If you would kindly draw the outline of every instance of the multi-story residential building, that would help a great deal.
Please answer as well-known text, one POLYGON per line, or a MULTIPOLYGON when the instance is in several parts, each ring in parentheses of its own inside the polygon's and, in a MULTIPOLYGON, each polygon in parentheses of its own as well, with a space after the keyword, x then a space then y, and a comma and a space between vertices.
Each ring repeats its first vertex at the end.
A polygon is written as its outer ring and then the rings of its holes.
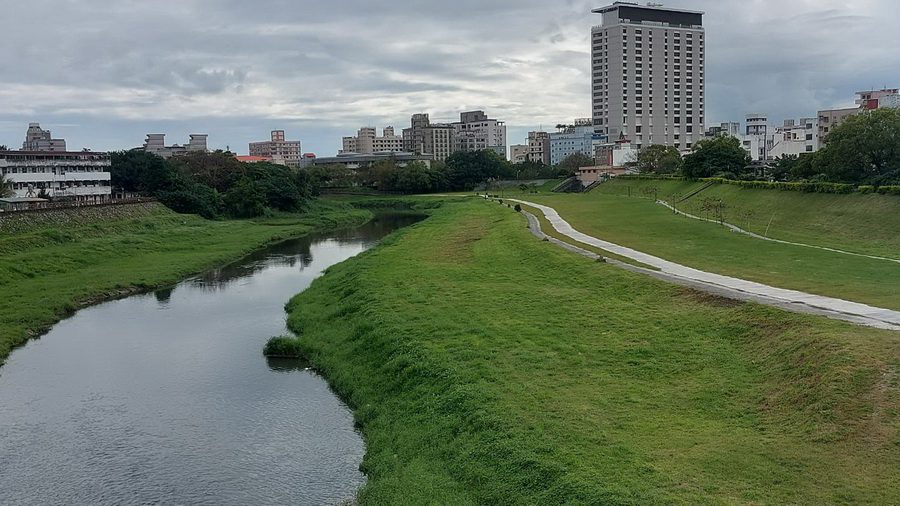
POLYGON ((394 128, 390 126, 383 128, 383 134, 381 137, 377 136, 377 130, 373 127, 364 127, 360 129, 355 137, 344 137, 341 153, 348 153, 369 154, 387 152, 404 152, 403 137, 395 135, 394 128))
POLYGON ((859 114, 862 110, 859 108, 846 108, 840 109, 823 110, 818 112, 818 143, 819 147, 824 147, 827 143, 827 138, 830 132, 838 125, 849 117, 859 114))
POLYGON ((769 159, 773 159, 788 155, 797 155, 814 152, 818 150, 818 139, 817 118, 802 118, 798 121, 791 119, 784 121, 783 126, 776 127, 772 148, 769 154, 769 159))
POLYGON ((470 152, 484 150, 493 150, 506 159, 507 153, 507 130, 505 122, 489 118, 484 111, 479 110, 460 113, 460 122, 452 123, 456 130, 457 150, 470 152))
POLYGON ((25 141, 23 142, 22 149, 24 151, 57 152, 67 152, 65 139, 53 139, 50 130, 43 130, 38 123, 30 123, 26 133, 25 141))
POLYGON ((888 104, 893 104, 897 102, 900 97, 898 89, 883 89, 879 90, 861 91, 856 93, 857 97, 856 103, 862 110, 872 110, 892 106, 888 104))
POLYGON ((285 137, 285 131, 281 130, 275 130, 271 132, 269 141, 253 142, 249 144, 249 156, 266 157, 283 160, 286 165, 290 167, 300 167, 301 153, 301 141, 287 141, 285 137))
POLYGON ((208 152, 207 146, 208 134, 190 134, 188 144, 184 146, 177 145, 165 146, 165 134, 148 134, 143 147, 146 152, 151 153, 166 159, 177 156, 193 152, 208 152))
POLYGON ((535 163, 541 163, 545 165, 551 165, 550 133, 541 131, 535 131, 528 134, 528 145, 529 149, 528 160, 535 163))
POLYGON ((521 145, 511 145, 509 158, 512 163, 517 164, 523 163, 529 160, 530 149, 529 145, 519 144, 521 145))
POLYGON ((341 165, 349 169, 358 169, 368 167, 381 161, 393 161, 397 166, 404 167, 413 162, 420 162, 430 167, 434 158, 431 155, 402 152, 383 152, 381 153, 368 154, 348 153, 339 155, 335 157, 331 157, 313 158, 311 163, 316 166, 341 165))
POLYGON ((705 133, 705 137, 716 137, 722 135, 727 135, 735 137, 741 136, 741 124, 738 122, 724 122, 719 125, 709 127, 705 133))
POLYGON ((741 138, 744 148, 747 149, 753 161, 763 161, 769 159, 769 153, 774 145, 774 138, 769 134, 768 119, 766 115, 762 114, 750 114, 746 116, 746 127, 744 135, 741 138))
POLYGON ((431 123, 428 114, 414 114, 411 119, 411 127, 403 130, 403 145, 406 152, 424 155, 433 155, 433 159, 437 161, 444 161, 453 153, 458 150, 455 125, 443 123, 431 123))
POLYGON ((605 138, 596 132, 591 119, 576 119, 574 125, 561 126, 558 132, 549 134, 550 156, 550 165, 557 165, 573 154, 579 153, 589 157, 594 157, 595 146, 604 142, 605 138))
POLYGON ((86 151, 76 152, 56 151, 0 151, 0 171, 10 182, 17 198, 35 198, 45 195, 54 199, 69 199, 86 203, 100 203, 108 201, 111 197, 110 172, 111 163, 109 154, 86 151))
POLYGON ((593 123, 598 132, 610 139, 626 138, 634 142, 638 149, 653 144, 672 145, 685 151, 704 136, 705 106, 705 34, 702 21, 704 12, 664 8, 656 4, 641 5, 616 1, 612 5, 592 10, 602 15, 602 25, 592 28, 592 77, 593 123))

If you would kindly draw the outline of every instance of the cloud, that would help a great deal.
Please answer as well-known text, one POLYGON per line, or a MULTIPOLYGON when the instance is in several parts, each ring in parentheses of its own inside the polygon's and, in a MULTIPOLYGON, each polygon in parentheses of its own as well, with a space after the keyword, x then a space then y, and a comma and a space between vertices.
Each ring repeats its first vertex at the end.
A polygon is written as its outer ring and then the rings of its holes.
MULTIPOLYGON (((590 115, 589 29, 601 19, 589 11, 601 3, 573 0, 550 2, 534 0, 401 0, 377 4, 367 1, 320 2, 309 0, 164 0, 158 1, 34 0, 5 6, 4 38, 0 53, 6 71, 0 75, 0 143, 17 145, 28 121, 39 121, 68 135, 71 145, 108 149, 139 145, 147 131, 168 131, 174 139, 193 131, 210 133, 212 145, 246 150, 247 142, 265 137, 271 128, 285 128, 309 150, 331 155, 339 147, 340 137, 364 125, 404 127, 413 112, 430 112, 436 119, 453 120, 463 109, 482 108, 510 125, 510 143, 519 143, 527 130, 590 115)), ((707 11, 707 119, 711 122, 740 119, 748 112, 765 112, 773 119, 814 115, 818 109, 850 103, 856 89, 897 84, 900 61, 893 36, 900 6, 889 0, 672 0, 666 5, 707 11)))

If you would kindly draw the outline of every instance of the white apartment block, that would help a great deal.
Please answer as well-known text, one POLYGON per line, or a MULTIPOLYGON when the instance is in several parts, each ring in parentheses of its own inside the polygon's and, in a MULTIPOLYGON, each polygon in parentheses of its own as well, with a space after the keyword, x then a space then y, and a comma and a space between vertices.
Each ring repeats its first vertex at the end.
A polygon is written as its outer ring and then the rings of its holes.
POLYGON ((520 145, 511 145, 509 159, 512 163, 517 164, 523 163, 529 161, 529 156, 530 150, 529 145, 525 144, 520 145))
POLYGON ((664 8, 656 4, 640 5, 623 1, 591 11, 602 15, 602 25, 592 28, 592 77, 593 123, 597 131, 611 140, 626 139, 632 141, 638 149, 654 144, 670 145, 686 151, 704 136, 705 106, 705 33, 702 24, 703 12, 664 8))
POLYGON ((343 138, 341 154, 357 153, 358 154, 369 154, 391 152, 404 152, 403 137, 395 135, 394 127, 389 126, 383 128, 383 133, 381 137, 377 136, 377 130, 373 127, 364 127, 359 130, 356 136, 343 138))
POLYGON ((769 159, 774 159, 788 155, 798 155, 815 152, 819 149, 818 142, 818 133, 817 118, 802 118, 798 121, 791 119, 785 120, 782 127, 776 127, 773 141, 773 145, 769 155, 769 159))
POLYGON ((284 130, 273 130, 270 135, 270 141, 253 142, 249 144, 249 152, 250 156, 262 157, 283 160, 284 164, 290 167, 299 167, 301 158, 301 141, 286 141, 284 130))
POLYGON ((461 151, 468 151, 493 150, 506 159, 507 153, 507 128, 504 122, 489 118, 483 111, 461 112, 460 122, 452 124, 456 131, 456 148, 461 151))

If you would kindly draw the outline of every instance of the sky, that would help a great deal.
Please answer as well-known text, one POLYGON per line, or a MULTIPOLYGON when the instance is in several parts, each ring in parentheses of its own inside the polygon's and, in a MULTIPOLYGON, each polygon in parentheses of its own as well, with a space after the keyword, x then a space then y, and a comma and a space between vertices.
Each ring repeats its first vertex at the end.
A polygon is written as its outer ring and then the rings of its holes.
MULTIPOLYGON (((485 109, 490 117, 507 121, 509 144, 523 143, 528 131, 590 116, 590 30, 602 17, 589 11, 610 2, 571 0, 396 0, 390 2, 294 0, 0 0, 4 20, 0 50, 0 143, 19 148, 29 122, 37 122, 67 140, 69 149, 116 150, 141 146, 147 133, 167 133, 167 143, 186 143, 189 133, 208 133, 210 146, 246 154, 250 141, 267 140, 271 129, 285 129, 289 140, 301 140, 303 151, 331 157, 340 148, 342 136, 353 135, 360 126, 407 128, 411 113, 428 112, 433 120, 452 121, 464 110, 485 109)), ((742 120, 747 113, 766 113, 774 125, 785 119, 814 116, 818 109, 852 105, 856 90, 900 86, 900 52, 897 45, 898 0, 661 0, 667 7, 703 10, 707 37, 707 125, 742 120)))

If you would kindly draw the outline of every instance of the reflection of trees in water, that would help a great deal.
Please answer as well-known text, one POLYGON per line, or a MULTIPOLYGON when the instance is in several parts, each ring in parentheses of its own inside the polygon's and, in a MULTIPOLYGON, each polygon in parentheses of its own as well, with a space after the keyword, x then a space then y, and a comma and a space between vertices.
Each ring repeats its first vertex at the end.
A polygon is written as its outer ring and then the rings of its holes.
POLYGON ((171 298, 172 294, 174 290, 174 287, 168 287, 170 288, 161 289, 154 292, 154 295, 158 303, 165 304, 169 302, 171 298))
POLYGON ((310 363, 303 359, 293 358, 284 358, 266 357, 268 367, 273 371, 281 373, 286 373, 300 371, 306 371, 310 369, 310 363))
MULTIPOLYGON (((240 261, 203 273, 192 280, 192 285, 208 291, 217 291, 240 279, 250 277, 270 267, 281 267, 294 268, 299 266, 302 271, 313 262, 311 247, 330 241, 336 242, 338 246, 347 246, 373 243, 394 231, 422 220, 425 216, 405 214, 377 214, 373 220, 363 226, 320 234, 315 234, 305 237, 280 243, 251 254, 240 261)), ((171 293, 164 295, 166 302, 171 293)), ((160 295, 156 298, 162 302, 160 295)))

